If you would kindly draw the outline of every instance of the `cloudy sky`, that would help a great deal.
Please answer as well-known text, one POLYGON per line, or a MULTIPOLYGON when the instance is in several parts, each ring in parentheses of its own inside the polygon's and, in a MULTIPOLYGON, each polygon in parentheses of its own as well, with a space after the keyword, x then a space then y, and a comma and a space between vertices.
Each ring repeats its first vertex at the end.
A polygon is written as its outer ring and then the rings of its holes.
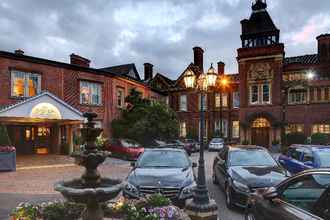
MULTIPOLYGON (((226 72, 233 73, 237 72, 236 50, 240 45, 240 20, 250 17, 252 0, 92 0, 0 0, 0 50, 12 51, 18 48, 23 49, 28 55, 68 62, 70 53, 77 53, 92 60, 92 66, 96 68, 134 62, 142 75, 143 71, 143 63, 148 62, 153 63, 157 72, 161 72, 172 78, 176 78, 193 59, 192 54, 192 46, 201 46, 205 51, 205 67, 209 66, 211 62, 225 61, 226 65, 226 72)), ((268 10, 277 26, 281 31, 281 41, 285 43, 287 56, 299 55, 316 52, 316 36, 322 33, 330 32, 330 0, 268 0, 268 10)))

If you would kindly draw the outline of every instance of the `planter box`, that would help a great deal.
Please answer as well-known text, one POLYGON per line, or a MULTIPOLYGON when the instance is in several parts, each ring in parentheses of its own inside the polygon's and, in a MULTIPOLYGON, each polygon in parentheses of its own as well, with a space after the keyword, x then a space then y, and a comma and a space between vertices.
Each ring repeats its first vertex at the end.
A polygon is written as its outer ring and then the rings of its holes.
POLYGON ((0 171, 16 171, 16 152, 0 152, 0 171))

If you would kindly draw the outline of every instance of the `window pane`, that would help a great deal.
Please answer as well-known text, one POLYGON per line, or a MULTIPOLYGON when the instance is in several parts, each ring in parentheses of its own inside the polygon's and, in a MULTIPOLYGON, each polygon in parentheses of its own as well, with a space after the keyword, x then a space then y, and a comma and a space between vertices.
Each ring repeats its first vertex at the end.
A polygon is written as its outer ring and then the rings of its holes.
POLYGON ((23 72, 15 72, 11 75, 13 76, 12 79, 13 83, 11 84, 13 85, 12 94, 13 96, 24 97, 25 83, 25 76, 23 72))
POLYGON ((253 85, 250 90, 251 94, 250 93, 251 97, 251 103, 253 104, 258 102, 258 87, 257 85, 253 85))
POLYGON ((83 81, 81 81, 80 84, 80 96, 81 104, 98 105, 99 105, 102 103, 101 98, 101 86, 100 84, 83 81))
POLYGON ((224 107, 228 107, 228 94, 226 93, 222 93, 222 106, 224 107))
POLYGON ((239 138, 239 121, 233 121, 232 124, 232 137, 235 138, 239 138))
POLYGON ((239 108, 240 103, 240 99, 239 92, 234 92, 233 95, 233 108, 239 108))
POLYGON ((265 103, 269 103, 270 101, 270 88, 269 84, 264 84, 262 87, 263 97, 262 95, 263 99, 264 104, 265 103))
POLYGON ((180 125, 180 137, 186 137, 187 133, 186 126, 186 122, 181 122, 180 125))
POLYGON ((217 93, 215 95, 215 107, 218 108, 220 107, 220 95, 221 94, 217 93))
POLYGON ((119 107, 123 107, 124 105, 124 90, 121 88, 117 88, 117 106, 119 107))
POLYGON ((187 111, 187 96, 185 95, 181 95, 180 98, 180 111, 187 111))
POLYGON ((13 71, 11 77, 12 75, 12 96, 23 97, 28 97, 37 95, 40 90, 40 80, 41 78, 39 74, 35 74, 28 72, 13 71))

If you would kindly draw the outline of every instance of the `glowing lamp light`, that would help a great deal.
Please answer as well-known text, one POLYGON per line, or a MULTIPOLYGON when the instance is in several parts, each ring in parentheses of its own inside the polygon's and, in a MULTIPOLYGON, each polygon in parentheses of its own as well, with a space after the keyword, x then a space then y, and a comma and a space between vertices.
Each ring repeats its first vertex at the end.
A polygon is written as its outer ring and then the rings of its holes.
POLYGON ((216 83, 218 75, 216 73, 215 69, 213 68, 213 64, 211 64, 211 66, 208 71, 207 74, 207 86, 212 87, 213 87, 217 84, 216 83))
POLYGON ((220 82, 222 86, 227 86, 228 84, 228 79, 226 78, 222 78, 220 82))
POLYGON ((184 81, 186 88, 191 89, 195 87, 196 76, 195 75, 191 70, 187 70, 184 76, 184 81))
POLYGON ((311 80, 312 79, 313 79, 315 75, 314 72, 310 71, 308 72, 307 73, 307 79, 311 80))

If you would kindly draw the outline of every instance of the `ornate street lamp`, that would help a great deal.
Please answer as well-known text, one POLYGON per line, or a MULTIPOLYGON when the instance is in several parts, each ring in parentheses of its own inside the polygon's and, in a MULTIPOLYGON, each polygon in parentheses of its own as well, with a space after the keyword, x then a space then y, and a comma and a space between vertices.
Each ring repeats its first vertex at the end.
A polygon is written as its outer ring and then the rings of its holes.
POLYGON ((209 194, 206 183, 205 167, 204 152, 204 136, 205 122, 204 103, 205 95, 211 88, 216 86, 217 77, 218 77, 212 65, 211 66, 207 73, 201 73, 197 79, 197 83, 195 83, 196 77, 194 73, 190 70, 187 71, 184 78, 185 85, 187 89, 194 89, 200 93, 200 152, 198 170, 197 186, 194 190, 193 196, 192 200, 188 201, 185 208, 188 214, 195 219, 200 219, 217 220, 217 206, 214 200, 209 199, 209 194))

